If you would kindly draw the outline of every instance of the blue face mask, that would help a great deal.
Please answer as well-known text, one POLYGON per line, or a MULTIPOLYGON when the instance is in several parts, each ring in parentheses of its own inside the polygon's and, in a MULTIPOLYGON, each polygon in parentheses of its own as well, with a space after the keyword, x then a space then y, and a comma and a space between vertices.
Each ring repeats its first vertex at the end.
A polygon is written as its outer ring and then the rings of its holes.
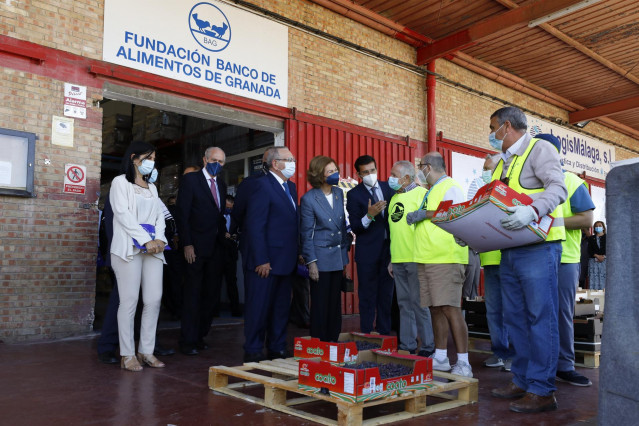
POLYGON ((152 171, 150 176, 148 180, 149 183, 154 183, 157 179, 158 174, 157 169, 154 168, 152 171))
POLYGON ((501 152, 502 150, 503 143, 503 139, 497 139, 496 136, 496 131, 499 131, 503 125, 503 124, 494 132, 490 133, 489 138, 489 142, 491 146, 492 147, 497 150, 501 152))
POLYGON ((326 177, 326 183, 329 185, 337 185, 339 182, 339 172, 336 172, 326 177))
POLYGON ((602 233, 603 231, 603 227, 595 227, 594 229, 596 233, 602 233))
POLYGON ((206 169, 208 173, 212 176, 217 176, 220 172, 222 169, 222 165, 218 162, 214 162, 212 163, 207 163, 206 165, 206 169))
POLYGON ((147 159, 144 159, 141 164, 137 166, 137 167, 139 171, 143 176, 148 175, 154 170, 154 166, 155 162, 151 160, 147 159))
POLYGON ((388 185, 389 183, 390 188, 396 191, 399 190, 402 186, 399 182, 399 178, 391 176, 388 180, 388 185))
POLYGON ((493 172, 490 170, 485 170, 483 171, 482 172, 482 180, 485 182, 483 183, 487 183, 491 182, 493 172))

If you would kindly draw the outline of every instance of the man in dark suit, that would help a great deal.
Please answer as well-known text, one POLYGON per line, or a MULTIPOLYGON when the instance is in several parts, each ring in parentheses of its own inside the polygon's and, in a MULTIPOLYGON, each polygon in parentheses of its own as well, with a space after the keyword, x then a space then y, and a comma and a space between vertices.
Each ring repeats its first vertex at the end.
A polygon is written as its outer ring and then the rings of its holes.
POLYGON ((183 304, 180 341, 180 350, 186 355, 197 355, 198 351, 209 347, 203 338, 208 334, 221 285, 222 276, 219 272, 222 261, 222 247, 220 243, 224 237, 226 230, 223 214, 227 189, 226 185, 218 176, 225 162, 225 153, 220 148, 210 147, 205 152, 203 159, 204 166, 202 171, 185 174, 181 181, 177 200, 180 242, 183 248, 186 266, 183 294, 183 304))
POLYGON ((225 226, 225 236, 223 242, 223 253, 222 276, 225 278, 228 298, 229 298, 232 316, 237 317, 242 315, 239 302, 239 294, 237 284, 238 239, 238 234, 237 225, 232 216, 232 212, 234 205, 234 197, 227 194, 225 202, 225 210, 224 214, 225 226))
POLYGON ((390 252, 387 205, 394 193, 386 182, 377 180, 377 168, 375 159, 367 154, 358 158, 354 165, 358 176, 362 179, 361 183, 347 193, 347 210, 351 227, 356 236, 356 243, 354 259, 357 265, 359 306, 360 314, 360 327, 362 332, 368 333, 374 330, 384 335, 391 332, 391 305, 393 297, 394 283, 387 269, 390 262, 390 252))
POLYGON ((264 153, 265 163, 269 171, 265 176, 255 180, 243 225, 246 231, 245 322, 245 362, 264 360, 263 348, 266 341, 269 359, 287 357, 286 333, 291 297, 291 283, 298 259, 298 215, 296 185, 289 180, 295 173, 295 160, 291 152, 285 147, 271 147, 264 153))

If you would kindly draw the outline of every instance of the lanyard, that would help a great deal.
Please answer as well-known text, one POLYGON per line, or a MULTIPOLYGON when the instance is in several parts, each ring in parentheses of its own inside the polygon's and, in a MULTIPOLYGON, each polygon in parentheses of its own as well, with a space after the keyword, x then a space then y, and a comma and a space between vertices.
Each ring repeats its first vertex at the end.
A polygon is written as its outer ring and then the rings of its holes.
POLYGON ((423 200, 419 208, 419 210, 425 209, 424 208, 427 202, 427 198, 432 189, 441 181, 447 177, 447 175, 445 174, 437 180, 429 189, 425 195, 423 200))

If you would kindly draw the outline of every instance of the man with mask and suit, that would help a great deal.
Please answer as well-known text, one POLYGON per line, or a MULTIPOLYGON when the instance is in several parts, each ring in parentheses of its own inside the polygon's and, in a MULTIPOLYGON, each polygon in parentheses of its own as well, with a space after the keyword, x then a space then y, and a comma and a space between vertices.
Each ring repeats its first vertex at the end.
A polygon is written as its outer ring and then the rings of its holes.
POLYGON ((391 306, 394 288, 394 282, 387 269, 390 262, 390 249, 387 205, 394 193, 386 182, 377 180, 377 167, 375 159, 367 154, 359 157, 355 162, 354 166, 358 176, 362 179, 361 183, 347 193, 347 210, 352 230, 356 235, 355 259, 359 285, 358 290, 360 317, 360 328, 362 332, 369 333, 375 330, 384 336, 391 332, 391 306))
POLYGON ((210 147, 204 153, 203 162, 204 166, 201 171, 186 174, 182 177, 177 203, 179 214, 178 229, 186 263, 186 270, 183 293, 183 305, 180 342, 180 351, 187 355, 197 355, 198 351, 209 348, 203 338, 208 334, 213 316, 213 309, 219 296, 222 278, 220 271, 222 259, 221 242, 226 233, 225 220, 223 216, 227 191, 226 184, 218 177, 225 162, 225 152, 218 147, 210 147))
POLYGON ((289 149, 282 147, 271 147, 264 153, 264 162, 269 172, 264 176, 255 180, 253 189, 242 225, 245 230, 245 250, 247 258, 245 262, 245 327, 244 362, 253 362, 265 359, 263 349, 266 342, 268 359, 283 358, 289 356, 286 348, 286 330, 290 308, 292 275, 296 269, 298 258, 298 247, 299 233, 296 185, 289 180, 295 174, 296 161, 289 149))

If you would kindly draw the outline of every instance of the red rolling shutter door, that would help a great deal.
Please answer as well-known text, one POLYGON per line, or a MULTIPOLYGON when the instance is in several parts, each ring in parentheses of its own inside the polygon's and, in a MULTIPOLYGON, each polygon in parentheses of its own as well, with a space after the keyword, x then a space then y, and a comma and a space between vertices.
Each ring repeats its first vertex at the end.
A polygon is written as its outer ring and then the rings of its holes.
MULTIPOLYGON (((354 162, 361 155, 367 154, 372 156, 377 160, 379 179, 386 180, 394 163, 400 160, 414 161, 415 142, 400 138, 390 136, 382 133, 335 121, 298 113, 296 119, 290 119, 286 121, 286 145, 298 160, 295 180, 300 198, 310 187, 306 180, 306 171, 311 159, 318 155, 326 155, 336 160, 342 177, 355 177, 354 162)), ((358 300, 354 293, 342 293, 343 303, 343 314, 359 314, 358 300)), ((355 292, 358 286, 356 270, 353 266, 353 249, 350 253, 349 271, 355 282, 355 292)))

